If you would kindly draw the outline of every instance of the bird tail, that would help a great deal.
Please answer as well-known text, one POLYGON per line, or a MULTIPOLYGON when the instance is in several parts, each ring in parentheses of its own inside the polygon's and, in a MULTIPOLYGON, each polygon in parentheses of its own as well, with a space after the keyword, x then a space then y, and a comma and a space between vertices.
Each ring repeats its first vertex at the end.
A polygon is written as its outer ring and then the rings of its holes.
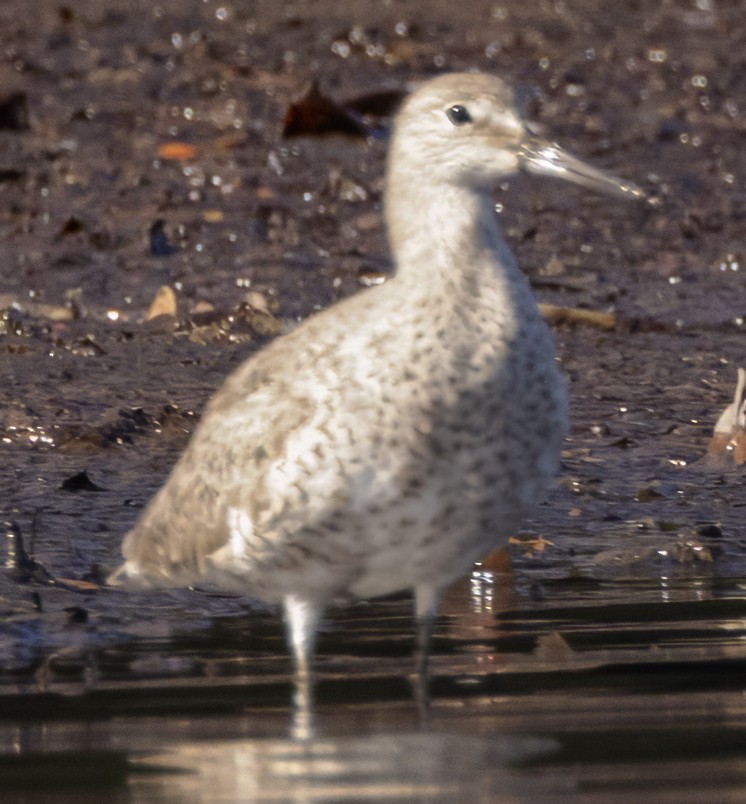
POLYGON ((106 585, 114 587, 141 587, 146 585, 142 576, 136 563, 131 561, 126 561, 106 578, 106 585))
POLYGON ((179 568, 179 570, 160 572, 147 567, 143 568, 136 560, 128 559, 109 575, 106 580, 107 586, 123 588, 129 590, 149 590, 187 587, 199 580, 192 573, 179 568))

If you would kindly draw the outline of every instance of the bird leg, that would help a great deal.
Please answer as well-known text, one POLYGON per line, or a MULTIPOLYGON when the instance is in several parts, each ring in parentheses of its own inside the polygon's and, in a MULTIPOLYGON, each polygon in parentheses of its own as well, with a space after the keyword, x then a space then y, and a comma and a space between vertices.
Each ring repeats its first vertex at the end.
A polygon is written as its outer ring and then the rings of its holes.
POLYGON ((426 726, 429 722, 430 708, 429 683, 429 657, 431 637, 433 632, 439 599, 439 593, 434 589, 427 587, 417 587, 415 591, 415 618, 416 622, 415 663, 415 670, 413 680, 414 696, 422 725, 426 726))
POLYGON ((322 608, 317 602, 291 595, 284 598, 284 611, 288 644, 293 657, 294 669, 294 694, 291 733, 295 740, 306 741, 315 737, 315 721, 313 695, 312 661, 315 643, 316 631, 322 608))

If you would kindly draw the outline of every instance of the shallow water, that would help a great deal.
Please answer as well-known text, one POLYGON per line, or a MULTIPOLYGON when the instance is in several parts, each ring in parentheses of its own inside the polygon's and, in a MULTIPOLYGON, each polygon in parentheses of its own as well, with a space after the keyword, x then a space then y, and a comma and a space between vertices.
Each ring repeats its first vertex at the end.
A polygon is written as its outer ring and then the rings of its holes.
MULTIPOLYGON (((431 721, 426 727, 420 723, 407 681, 412 641, 408 599, 391 599, 335 612, 324 629, 319 649, 318 735, 305 746, 289 739, 291 683, 279 621, 267 613, 207 615, 215 599, 202 600, 204 620, 200 625, 191 611, 152 612, 129 627, 130 634, 109 634, 108 644, 46 651, 46 661, 4 674, 0 747, 7 801, 42 801, 60 789, 81 800, 99 795, 136 801, 540 800, 622 801, 635 794, 666 801, 736 801, 745 782, 743 673, 746 669, 744 580, 713 583, 695 593, 689 582, 664 580, 548 584, 543 602, 523 598, 510 577, 481 572, 450 590, 434 643, 431 721), (152 633, 155 623, 168 623, 170 633, 152 633)), ((525 582, 541 583, 542 572, 518 569, 525 582)))
POLYGON ((732 396, 743 350, 743 274, 746 215, 742 58, 746 36, 741 3, 639 4, 633 9, 581 0, 560 3, 399 3, 395 5, 186 2, 30 4, 9 0, 0 9, 4 43, 0 90, 25 92, 30 124, 0 113, 3 269, 0 278, 0 483, 5 531, 0 574, 0 776, 4 801, 352 801, 358 800, 487 801, 737 801, 746 783, 743 682, 746 659, 746 545, 742 470, 703 462, 715 421, 732 396), (550 182, 514 180, 496 193, 506 234, 542 301, 614 314, 614 331, 565 324, 555 328, 560 359, 570 381, 574 420, 557 484, 511 548, 511 574, 478 568, 448 594, 434 639, 432 719, 428 729, 420 724, 410 691, 412 620, 407 598, 361 603, 329 613, 319 645, 319 738, 302 747, 289 739, 292 689, 282 627, 275 613, 253 602, 189 591, 129 595, 98 587, 125 531, 181 451, 208 396, 233 366, 277 332, 390 268, 379 210, 386 118, 371 121, 371 139, 281 138, 283 115, 314 75, 336 101, 357 98, 444 70, 476 67, 537 88, 531 112, 564 147, 655 192, 663 202, 654 214, 550 182), (177 319, 143 322, 149 304, 164 283, 176 288, 177 319), (196 156, 183 162, 162 158, 160 146, 175 140, 196 147, 196 156), (18 568, 16 533, 37 565, 18 568), (167 249, 148 232, 162 218, 167 249))

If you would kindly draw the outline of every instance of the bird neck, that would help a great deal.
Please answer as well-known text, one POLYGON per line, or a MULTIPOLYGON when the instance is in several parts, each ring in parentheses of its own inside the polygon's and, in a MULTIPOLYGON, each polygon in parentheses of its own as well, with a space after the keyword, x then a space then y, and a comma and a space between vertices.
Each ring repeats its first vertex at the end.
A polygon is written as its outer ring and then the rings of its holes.
POLYGON ((487 284, 500 286, 504 292, 524 287, 526 283, 502 235, 489 191, 451 185, 428 186, 421 178, 407 182, 407 176, 394 179, 390 174, 385 203, 385 215, 399 283, 427 289, 432 293, 439 291, 475 294, 487 284))

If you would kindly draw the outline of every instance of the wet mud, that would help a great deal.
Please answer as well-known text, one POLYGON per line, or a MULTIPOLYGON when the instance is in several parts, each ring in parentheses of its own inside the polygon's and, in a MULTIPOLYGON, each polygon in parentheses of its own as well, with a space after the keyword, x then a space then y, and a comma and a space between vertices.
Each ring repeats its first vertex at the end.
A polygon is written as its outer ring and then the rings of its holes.
MULTIPOLYGON (((662 801, 709 800, 692 775, 700 768, 722 800, 735 800, 746 776, 743 747, 744 591, 746 579, 743 466, 704 459, 716 420, 733 398, 737 368, 745 364, 746 176, 746 27, 740 2, 602 4, 589 1, 471 3, 199 2, 9 2, 0 7, 0 437, 3 541, 0 575, 0 766, 22 797, 31 779, 75 788, 96 747, 102 776, 90 781, 130 800, 198 800, 206 764, 184 789, 178 772, 155 781, 137 753, 171 747, 152 763, 176 771, 211 744, 236 780, 234 750, 240 739, 255 768, 249 800, 264 800, 261 785, 280 785, 288 801, 409 792, 423 800, 494 799, 495 791, 593 801, 620 801, 634 789, 656 790, 662 801), (650 211, 546 180, 512 179, 494 193, 507 238, 542 303, 605 314, 603 327, 566 317, 554 327, 558 353, 572 390, 572 422, 560 479, 512 546, 509 573, 482 567, 449 594, 434 642, 433 733, 420 732, 407 683, 413 634, 408 599, 363 603, 331 614, 320 641, 320 713, 341 777, 321 779, 321 754, 305 754, 295 778, 288 769, 287 716, 290 704, 289 664, 277 615, 254 601, 186 591, 132 595, 100 588, 102 578, 117 562, 120 539, 182 451, 207 399, 232 368, 278 333, 391 271, 380 209, 386 133, 394 100, 417 81, 445 70, 491 70, 524 87, 529 115, 569 151, 646 187, 661 203, 650 211), (332 134, 288 114, 314 83, 350 130, 332 134), (472 739, 461 773, 449 778, 432 758, 450 754, 465 733, 472 739), (403 734, 411 764, 396 764, 380 736, 403 734)), ((240 801, 239 781, 224 796, 240 801)))

